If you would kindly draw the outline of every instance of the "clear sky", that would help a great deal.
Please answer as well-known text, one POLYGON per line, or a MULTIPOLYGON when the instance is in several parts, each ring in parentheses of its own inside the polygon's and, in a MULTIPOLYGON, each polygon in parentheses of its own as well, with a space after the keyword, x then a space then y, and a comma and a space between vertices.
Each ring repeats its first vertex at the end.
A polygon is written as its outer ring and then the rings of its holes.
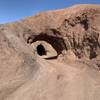
POLYGON ((51 10, 56 9, 60 9, 64 8, 77 4, 100 4, 100 0, 0 0, 0 23, 12 22, 20 19, 25 18, 25 17, 34 15, 40 12, 51 10))

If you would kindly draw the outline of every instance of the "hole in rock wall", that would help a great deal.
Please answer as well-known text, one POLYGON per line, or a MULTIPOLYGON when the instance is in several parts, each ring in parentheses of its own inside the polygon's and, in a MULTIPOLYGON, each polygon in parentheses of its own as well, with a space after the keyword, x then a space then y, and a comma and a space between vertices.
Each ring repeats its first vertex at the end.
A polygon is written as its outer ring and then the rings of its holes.
POLYGON ((61 54, 64 49, 66 49, 66 47, 64 43, 64 40, 61 38, 57 37, 49 36, 45 34, 41 34, 37 36, 36 35, 35 39, 33 39, 32 43, 33 41, 33 43, 37 41, 44 41, 52 45, 52 47, 56 50, 58 55, 61 54))
POLYGON ((37 49, 37 51, 38 55, 42 56, 47 54, 45 49, 43 45, 41 44, 39 45, 38 45, 36 49, 37 49))
POLYGON ((39 57, 46 59, 49 58, 47 59, 52 59, 56 57, 57 57, 57 51, 53 48, 51 44, 50 44, 45 41, 39 40, 40 41, 33 42, 31 45, 33 48, 35 54, 39 56, 37 57, 41 56, 39 57))

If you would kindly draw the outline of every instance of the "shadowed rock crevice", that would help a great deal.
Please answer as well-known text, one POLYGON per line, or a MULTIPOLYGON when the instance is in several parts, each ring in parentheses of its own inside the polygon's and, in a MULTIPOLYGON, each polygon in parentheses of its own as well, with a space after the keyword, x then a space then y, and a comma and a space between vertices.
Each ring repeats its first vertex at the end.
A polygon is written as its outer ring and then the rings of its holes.
POLYGON ((34 39, 33 36, 30 37, 30 39, 32 39, 32 43, 36 42, 36 41, 41 41, 42 40, 42 41, 46 41, 47 43, 51 44, 52 46, 57 52, 58 55, 61 54, 63 50, 65 50, 66 49, 64 41, 62 38, 59 38, 59 37, 54 37, 54 36, 51 36, 46 34, 40 34, 40 35, 38 35, 34 39), (32 38, 33 38, 33 39, 32 38))

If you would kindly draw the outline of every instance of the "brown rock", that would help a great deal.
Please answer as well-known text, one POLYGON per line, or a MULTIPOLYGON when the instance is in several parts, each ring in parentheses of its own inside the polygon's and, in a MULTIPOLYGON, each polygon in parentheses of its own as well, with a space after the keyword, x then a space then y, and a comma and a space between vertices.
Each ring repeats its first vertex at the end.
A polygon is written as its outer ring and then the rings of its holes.
POLYGON ((77 5, 72 7, 60 10, 51 11, 44 13, 39 14, 35 16, 26 18, 26 19, 13 23, 11 23, 0 25, 0 100, 100 100, 100 70, 99 72, 100 64, 100 5, 77 5))

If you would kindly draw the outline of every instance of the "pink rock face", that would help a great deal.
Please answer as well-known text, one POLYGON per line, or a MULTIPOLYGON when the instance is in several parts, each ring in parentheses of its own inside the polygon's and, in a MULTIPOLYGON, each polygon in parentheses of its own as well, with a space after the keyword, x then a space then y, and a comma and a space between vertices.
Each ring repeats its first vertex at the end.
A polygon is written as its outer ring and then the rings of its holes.
POLYGON ((0 25, 0 100, 100 100, 100 43, 100 5, 78 5, 62 10, 51 11, 34 16, 18 22, 0 25))

